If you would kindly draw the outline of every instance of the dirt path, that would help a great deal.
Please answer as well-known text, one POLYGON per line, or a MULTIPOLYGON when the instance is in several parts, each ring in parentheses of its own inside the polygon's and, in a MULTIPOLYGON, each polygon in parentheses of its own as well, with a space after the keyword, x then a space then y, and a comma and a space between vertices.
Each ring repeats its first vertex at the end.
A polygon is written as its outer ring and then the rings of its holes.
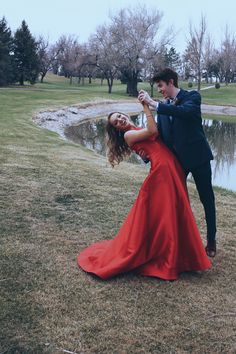
MULTIPOLYGON (((34 122, 41 127, 58 133, 61 137, 65 138, 64 131, 66 127, 80 123, 82 121, 94 118, 104 117, 113 111, 121 111, 127 113, 132 114, 138 113, 142 111, 142 105, 135 100, 134 101, 128 100, 119 101, 109 100, 101 100, 94 102, 89 102, 81 104, 63 108, 58 110, 52 110, 44 111, 40 112, 33 117, 34 122)), ((218 106, 202 104, 202 113, 217 114, 225 115, 236 116, 236 107, 230 106, 218 106)))

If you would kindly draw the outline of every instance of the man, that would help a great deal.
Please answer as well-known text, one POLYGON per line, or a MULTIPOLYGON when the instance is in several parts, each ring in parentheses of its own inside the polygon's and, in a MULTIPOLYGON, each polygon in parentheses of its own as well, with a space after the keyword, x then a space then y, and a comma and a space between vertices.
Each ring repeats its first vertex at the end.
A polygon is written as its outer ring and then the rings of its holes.
POLYGON ((153 82, 157 84, 158 91, 162 94, 165 99, 165 103, 153 100, 146 91, 141 90, 138 97, 140 101, 148 104, 151 108, 156 110, 158 114, 158 130, 163 141, 176 155, 184 170, 187 178, 188 174, 191 172, 197 188, 199 196, 204 208, 207 227, 207 244, 205 249, 208 256, 214 257, 216 253, 216 226, 215 201, 211 178, 211 167, 210 162, 213 158, 211 150, 205 136, 202 125, 201 110, 201 95, 196 91, 187 91, 178 88, 178 74, 171 69, 167 68, 153 77, 153 82))

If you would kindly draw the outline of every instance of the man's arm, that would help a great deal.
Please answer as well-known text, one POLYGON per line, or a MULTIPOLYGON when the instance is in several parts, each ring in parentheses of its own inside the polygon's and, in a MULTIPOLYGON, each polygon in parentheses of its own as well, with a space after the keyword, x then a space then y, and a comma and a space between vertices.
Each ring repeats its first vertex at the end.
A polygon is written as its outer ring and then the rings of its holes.
POLYGON ((144 150, 140 150, 139 149, 138 154, 146 165, 148 163, 150 162, 149 157, 150 156, 147 156, 144 150))
POLYGON ((176 105, 163 103, 160 101, 155 101, 150 97, 146 91, 141 90, 138 97, 141 102, 144 102, 148 104, 157 111, 157 113, 168 116, 173 116, 178 117, 184 119, 191 117, 191 119, 194 115, 198 114, 198 116, 201 112, 200 105, 201 107, 201 98, 200 94, 196 91, 192 91, 188 94, 188 98, 186 99, 185 100, 183 104, 176 105))

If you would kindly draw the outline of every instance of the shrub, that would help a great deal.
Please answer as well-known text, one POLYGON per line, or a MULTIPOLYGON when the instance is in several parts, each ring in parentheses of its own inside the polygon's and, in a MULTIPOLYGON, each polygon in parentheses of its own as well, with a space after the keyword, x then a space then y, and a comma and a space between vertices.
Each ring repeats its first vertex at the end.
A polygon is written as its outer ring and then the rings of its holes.
POLYGON ((215 88, 218 89, 220 88, 220 83, 216 82, 218 83, 215 83, 215 88))
POLYGON ((193 87, 193 83, 192 82, 188 82, 188 87, 191 88, 193 87))

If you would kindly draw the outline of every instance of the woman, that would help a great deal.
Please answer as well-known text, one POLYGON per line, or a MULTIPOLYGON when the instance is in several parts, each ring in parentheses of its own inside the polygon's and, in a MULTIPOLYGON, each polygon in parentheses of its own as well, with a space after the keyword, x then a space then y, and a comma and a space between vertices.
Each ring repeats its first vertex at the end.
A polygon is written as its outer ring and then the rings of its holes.
POLYGON ((108 159, 112 166, 123 160, 124 156, 129 155, 132 150, 136 152, 143 150, 149 158, 151 165, 150 172, 142 185, 138 196, 126 219, 114 239, 94 243, 82 251, 78 257, 78 265, 86 271, 95 274, 103 279, 106 279, 121 273, 132 271, 140 275, 153 276, 168 280, 176 280, 181 272, 206 270, 212 266, 208 259, 189 203, 184 173, 176 158, 171 152, 158 138, 157 126, 148 106, 144 104, 144 111, 147 117, 147 128, 137 128, 127 115, 117 112, 111 113, 108 117, 107 131, 108 135, 108 159))

